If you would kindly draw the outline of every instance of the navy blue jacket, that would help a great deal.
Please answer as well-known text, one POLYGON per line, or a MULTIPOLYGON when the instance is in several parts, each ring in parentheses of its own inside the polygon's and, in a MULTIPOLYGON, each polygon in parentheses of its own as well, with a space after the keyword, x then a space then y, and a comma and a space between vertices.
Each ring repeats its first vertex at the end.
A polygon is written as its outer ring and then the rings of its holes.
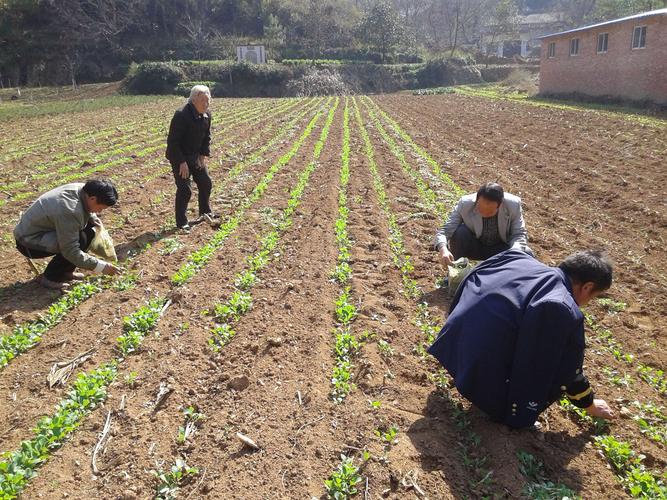
POLYGON ((573 297, 569 280, 560 269, 547 266, 523 252, 510 249, 484 261, 461 283, 453 300, 449 316, 437 339, 429 350, 452 375, 459 392, 495 420, 517 428, 532 425, 542 411, 566 392, 578 406, 588 406, 592 401, 593 395, 582 371, 584 355, 584 317, 573 297), (579 386, 575 395, 569 391, 570 386, 579 386))

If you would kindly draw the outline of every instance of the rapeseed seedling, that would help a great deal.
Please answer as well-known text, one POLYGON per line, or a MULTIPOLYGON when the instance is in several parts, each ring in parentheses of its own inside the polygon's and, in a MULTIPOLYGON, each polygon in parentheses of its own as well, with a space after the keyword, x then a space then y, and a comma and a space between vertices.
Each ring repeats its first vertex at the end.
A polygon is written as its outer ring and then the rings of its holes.
POLYGON ((582 498, 565 485, 554 483, 546 479, 543 464, 534 456, 529 453, 522 451, 518 451, 517 456, 520 463, 519 467, 520 471, 527 481, 524 492, 527 498, 538 500, 542 500, 569 499, 573 500, 582 498))
POLYGON ((176 498, 179 488, 193 477, 199 473, 198 467, 190 467, 181 459, 177 459, 168 472, 158 471, 152 471, 158 481, 156 492, 156 500, 171 500, 176 498))
POLYGON ((355 495, 359 492, 355 486, 363 480, 359 474, 359 468, 355 466, 351 458, 341 455, 341 462, 336 470, 332 474, 330 478, 324 482, 328 498, 336 500, 346 500, 350 497, 355 495))

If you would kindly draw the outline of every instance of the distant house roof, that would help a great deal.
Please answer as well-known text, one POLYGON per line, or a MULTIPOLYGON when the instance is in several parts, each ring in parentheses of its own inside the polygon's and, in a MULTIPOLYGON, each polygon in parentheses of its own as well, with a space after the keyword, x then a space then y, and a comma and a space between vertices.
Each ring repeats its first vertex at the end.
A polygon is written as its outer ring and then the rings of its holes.
POLYGON ((667 7, 662 9, 659 9, 621 18, 596 24, 577 28, 547 35, 539 37, 541 39, 572 33, 614 24, 626 21, 659 15, 667 15, 667 7))

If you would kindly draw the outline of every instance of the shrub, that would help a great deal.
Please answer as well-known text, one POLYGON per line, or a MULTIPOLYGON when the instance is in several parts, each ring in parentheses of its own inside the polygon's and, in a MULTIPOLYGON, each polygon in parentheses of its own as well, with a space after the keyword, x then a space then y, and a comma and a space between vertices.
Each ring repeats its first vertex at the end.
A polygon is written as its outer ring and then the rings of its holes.
POLYGON ((174 92, 175 94, 184 96, 185 97, 189 97, 192 87, 196 85, 206 85, 210 90, 213 95, 216 83, 217 82, 211 81, 185 81, 180 83, 175 87, 174 92))
POLYGON ((458 58, 454 59, 435 59, 428 62, 415 74, 420 87, 447 86, 461 84, 480 83, 482 80, 480 71, 476 67, 463 64, 464 62, 463 58, 458 58))
POLYGON ((303 97, 333 95, 346 95, 350 93, 349 89, 338 72, 333 70, 310 68, 304 75, 297 79, 289 81, 287 85, 288 93, 297 97, 303 97))
POLYGON ((129 93, 136 94, 170 94, 179 83, 185 79, 185 74, 180 68, 170 63, 160 62, 146 62, 137 66, 133 66, 123 82, 123 89, 129 93))

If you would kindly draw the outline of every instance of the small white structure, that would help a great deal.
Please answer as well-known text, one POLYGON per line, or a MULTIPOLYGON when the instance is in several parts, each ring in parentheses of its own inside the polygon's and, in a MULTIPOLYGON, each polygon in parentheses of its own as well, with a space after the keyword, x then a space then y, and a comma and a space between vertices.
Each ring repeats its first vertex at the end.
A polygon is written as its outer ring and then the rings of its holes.
POLYGON ((492 22, 483 26, 480 40, 482 49, 485 53, 495 55, 499 57, 510 57, 517 55, 524 57, 535 56, 539 54, 540 42, 540 37, 547 34, 565 29, 566 25, 563 12, 555 12, 551 13, 538 13, 518 16, 515 32, 504 32, 502 28, 492 22))
POLYGON ((249 45, 245 46, 237 46, 237 61, 240 62, 244 61, 255 64, 266 64, 266 54, 265 49, 263 45, 249 45))

